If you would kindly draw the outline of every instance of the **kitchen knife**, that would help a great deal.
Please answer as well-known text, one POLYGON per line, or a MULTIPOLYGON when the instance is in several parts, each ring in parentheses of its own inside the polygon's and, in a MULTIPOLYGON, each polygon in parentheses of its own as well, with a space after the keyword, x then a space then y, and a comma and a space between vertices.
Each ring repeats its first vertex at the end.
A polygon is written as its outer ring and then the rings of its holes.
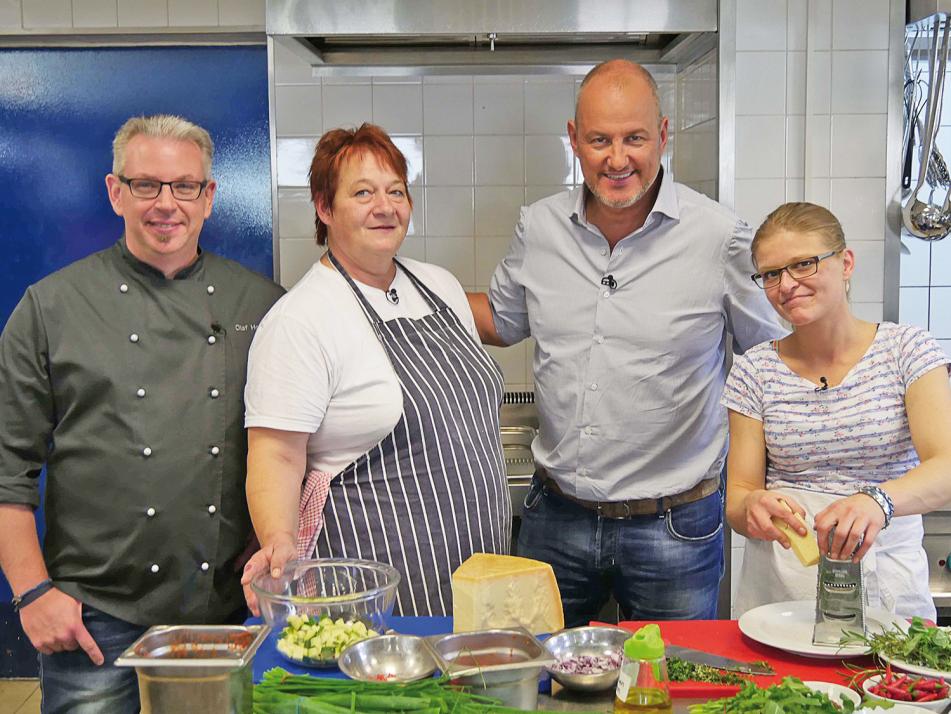
POLYGON ((772 669, 761 664, 749 663, 694 649, 680 646, 667 644, 665 648, 667 656, 672 656, 688 662, 710 666, 718 669, 756 675, 771 675, 775 673, 772 669))

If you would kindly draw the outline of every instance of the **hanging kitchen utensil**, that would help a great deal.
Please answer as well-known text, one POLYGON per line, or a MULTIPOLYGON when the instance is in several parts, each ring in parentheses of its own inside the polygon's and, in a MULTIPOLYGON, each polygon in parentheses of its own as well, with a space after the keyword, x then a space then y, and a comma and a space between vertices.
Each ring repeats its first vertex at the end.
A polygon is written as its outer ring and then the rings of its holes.
POLYGON ((861 563, 854 563, 850 560, 834 560, 823 554, 820 558, 817 587, 816 620, 813 635, 813 644, 819 646, 839 646, 844 630, 865 634, 866 626, 864 585, 861 563))
POLYGON ((929 79, 928 121, 923 138, 918 180, 916 187, 902 209, 903 224, 910 234, 926 240, 936 240, 945 237, 951 229, 951 217, 939 206, 927 201, 923 201, 918 197, 925 186, 938 126, 938 119, 948 58, 949 40, 949 22, 944 25, 943 42, 939 42, 941 21, 941 16, 937 16, 934 26, 933 37, 933 51, 929 59, 929 79), (940 66, 936 67, 940 47, 944 47, 944 52, 941 56, 940 66))

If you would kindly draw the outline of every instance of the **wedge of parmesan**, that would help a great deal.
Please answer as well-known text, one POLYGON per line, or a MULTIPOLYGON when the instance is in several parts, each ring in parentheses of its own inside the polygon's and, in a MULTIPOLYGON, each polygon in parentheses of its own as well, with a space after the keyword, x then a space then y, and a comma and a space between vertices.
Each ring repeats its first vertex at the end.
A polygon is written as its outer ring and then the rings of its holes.
MULTIPOLYGON (((820 560, 820 554, 815 533, 808 525, 800 514, 795 513, 795 517, 806 529, 806 535, 802 536, 786 522, 776 517, 771 518, 773 525, 784 534, 789 540, 792 550, 805 568, 818 564, 820 560)), ((788 511, 793 512, 785 501, 781 501, 788 511)))
POLYGON ((452 575, 454 633, 495 628, 524 627, 534 634, 550 633, 564 628, 564 618, 559 589, 550 564, 522 557, 477 553, 461 564, 452 575))

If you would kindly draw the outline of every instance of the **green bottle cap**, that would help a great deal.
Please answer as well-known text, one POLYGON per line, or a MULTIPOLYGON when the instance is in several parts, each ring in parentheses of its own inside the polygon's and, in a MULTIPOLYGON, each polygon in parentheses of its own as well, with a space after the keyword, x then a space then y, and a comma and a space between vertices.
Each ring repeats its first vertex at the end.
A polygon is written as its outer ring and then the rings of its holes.
POLYGON ((649 624, 640 629, 624 643, 624 653, 629 660, 652 660, 664 657, 665 653, 665 646, 658 624, 649 624))

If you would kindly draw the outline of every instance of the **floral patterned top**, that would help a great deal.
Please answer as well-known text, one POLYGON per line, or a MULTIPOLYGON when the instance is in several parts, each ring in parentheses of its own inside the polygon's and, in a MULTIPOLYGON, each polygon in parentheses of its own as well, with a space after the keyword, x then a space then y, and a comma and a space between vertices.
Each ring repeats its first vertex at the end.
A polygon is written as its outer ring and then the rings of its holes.
POLYGON ((928 332, 914 326, 883 322, 866 353, 839 384, 823 389, 793 372, 778 356, 773 342, 762 343, 734 360, 721 403, 729 409, 764 423, 767 456, 766 488, 789 487, 849 496, 862 486, 878 484, 901 476, 920 462, 910 435, 904 397, 909 385, 926 373, 951 361, 928 332))

